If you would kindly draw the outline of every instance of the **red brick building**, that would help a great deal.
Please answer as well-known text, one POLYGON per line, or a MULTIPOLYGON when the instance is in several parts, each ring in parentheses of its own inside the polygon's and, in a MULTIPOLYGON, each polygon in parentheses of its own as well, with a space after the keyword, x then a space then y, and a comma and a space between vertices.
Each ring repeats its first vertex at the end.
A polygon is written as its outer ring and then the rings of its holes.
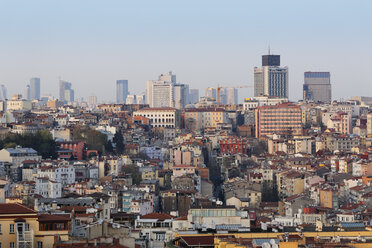
POLYGON ((85 143, 82 141, 78 141, 76 142, 59 142, 58 145, 59 145, 61 149, 71 150, 72 152, 72 154, 75 160, 83 160, 85 147, 85 143))
POLYGON ((247 154, 250 150, 250 142, 246 139, 244 138, 232 137, 226 139, 220 140, 220 153, 223 154, 238 154, 236 153, 247 154))

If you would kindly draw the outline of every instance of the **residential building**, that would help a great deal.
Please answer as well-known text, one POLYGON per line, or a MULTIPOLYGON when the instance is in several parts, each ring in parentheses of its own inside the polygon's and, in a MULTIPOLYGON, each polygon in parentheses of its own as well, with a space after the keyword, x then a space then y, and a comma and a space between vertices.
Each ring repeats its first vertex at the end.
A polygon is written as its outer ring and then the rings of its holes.
POLYGON ((41 161, 41 156, 39 156, 35 150, 31 148, 23 148, 19 146, 15 148, 6 148, 1 150, 0 153, 0 161, 5 161, 17 166, 21 165, 23 161, 28 160, 41 161))
POLYGON ((36 179, 36 184, 35 186, 36 190, 35 192, 43 197, 48 198, 58 198, 62 197, 62 184, 59 182, 48 179, 50 178, 44 177, 39 177, 37 178, 36 179))
POLYGON ((165 107, 162 107, 158 108, 143 108, 139 110, 134 112, 133 115, 134 117, 138 116, 142 116, 148 118, 150 121, 152 127, 170 128, 172 129, 181 127, 180 126, 180 115, 179 110, 175 109, 176 108, 165 107))
POLYGON ((69 215, 63 215, 57 214, 53 215, 49 214, 39 214, 35 211, 23 205, 16 203, 0 203, 0 228, 1 226, 0 243, 1 247, 53 247, 57 235, 60 240, 65 241, 69 239, 69 226, 71 222, 69 215))
POLYGON ((218 125, 225 123, 227 123, 227 113, 224 109, 220 108, 188 108, 186 109, 185 110, 185 126, 187 130, 189 130, 196 131, 205 129, 207 127, 218 127, 218 125))

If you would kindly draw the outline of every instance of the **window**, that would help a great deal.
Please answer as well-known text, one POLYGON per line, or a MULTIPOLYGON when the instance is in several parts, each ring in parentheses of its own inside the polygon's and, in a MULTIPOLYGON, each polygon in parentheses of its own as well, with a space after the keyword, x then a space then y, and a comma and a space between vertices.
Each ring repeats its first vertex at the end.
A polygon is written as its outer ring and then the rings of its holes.
POLYGON ((37 248, 42 248, 43 247, 43 243, 40 241, 38 241, 37 244, 37 248))
POLYGON ((15 243, 14 242, 10 242, 10 248, 15 248, 15 243))
POLYGON ((14 233, 14 224, 10 224, 10 226, 9 231, 10 229, 9 233, 14 233))
POLYGON ((30 225, 29 224, 25 224, 25 231, 30 231, 30 225))

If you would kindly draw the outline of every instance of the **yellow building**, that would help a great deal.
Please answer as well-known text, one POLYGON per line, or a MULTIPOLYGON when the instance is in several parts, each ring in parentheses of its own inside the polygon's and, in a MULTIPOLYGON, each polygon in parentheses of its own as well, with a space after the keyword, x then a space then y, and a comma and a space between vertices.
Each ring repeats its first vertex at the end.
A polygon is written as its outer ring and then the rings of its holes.
POLYGON ((61 240, 68 240, 68 236, 70 221, 70 217, 67 215, 57 215, 43 214, 39 215, 36 211, 21 204, 17 203, 2 203, 0 206, 0 247, 3 248, 52 248, 56 237, 57 237, 61 240))

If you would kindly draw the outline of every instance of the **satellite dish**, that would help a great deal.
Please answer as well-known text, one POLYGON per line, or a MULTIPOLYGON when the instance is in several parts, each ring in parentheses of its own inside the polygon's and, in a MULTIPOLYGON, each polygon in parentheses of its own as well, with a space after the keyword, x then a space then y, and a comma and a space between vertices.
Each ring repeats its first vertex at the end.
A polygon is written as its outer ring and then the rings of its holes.
POLYGON ((271 248, 271 245, 268 243, 266 242, 262 244, 262 248, 271 248))
POLYGON ((270 244, 272 245, 276 244, 276 241, 274 239, 270 239, 270 244))

